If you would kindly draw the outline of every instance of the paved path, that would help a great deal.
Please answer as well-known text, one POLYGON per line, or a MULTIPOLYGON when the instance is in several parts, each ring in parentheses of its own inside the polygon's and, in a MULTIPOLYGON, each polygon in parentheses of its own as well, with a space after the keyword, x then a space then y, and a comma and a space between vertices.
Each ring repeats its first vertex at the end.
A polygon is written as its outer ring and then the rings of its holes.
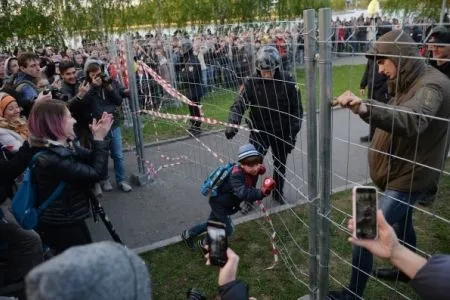
MULTIPOLYGON (((181 165, 165 169, 158 173, 153 184, 145 187, 135 187, 131 193, 124 193, 117 191, 106 193, 102 202, 105 209, 120 235, 127 245, 131 248, 136 248, 176 236, 184 229, 198 222, 206 220, 209 213, 207 199, 200 194, 199 187, 202 181, 209 171, 218 165, 218 160, 211 155, 200 143, 193 139, 188 139, 145 149, 145 158, 158 166, 168 162, 160 156, 178 157, 182 155, 188 156, 181 165)), ((357 182, 367 180, 368 176, 366 144, 359 144, 359 137, 368 133, 368 126, 357 117, 342 109, 333 110, 332 183, 333 187, 340 187, 346 184, 345 177, 350 181, 357 182)), ((302 203, 306 199, 301 195, 307 192, 306 120, 304 121, 295 149, 288 159, 287 183, 285 189, 286 197, 290 203, 302 203)), ((227 141, 224 137, 223 132, 202 136, 199 140, 227 160, 235 159, 238 147, 247 141, 248 136, 245 131, 240 131, 233 141, 227 141)), ((89 224, 95 240, 110 239, 103 224, 89 224)), ((126 169, 129 173, 137 170, 135 152, 125 152, 126 169)), ((268 208, 277 205, 267 198, 265 202, 268 208)), ((268 154, 265 161, 270 169, 271 159, 268 154)), ((110 170, 111 176, 114 171, 110 170)))

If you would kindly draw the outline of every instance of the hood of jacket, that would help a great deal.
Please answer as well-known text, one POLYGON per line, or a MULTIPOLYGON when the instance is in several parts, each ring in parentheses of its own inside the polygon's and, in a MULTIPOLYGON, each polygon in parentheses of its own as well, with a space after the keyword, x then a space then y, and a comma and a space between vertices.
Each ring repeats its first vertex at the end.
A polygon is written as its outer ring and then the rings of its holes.
POLYGON ((3 69, 4 76, 4 80, 10 79, 12 76, 13 75, 8 72, 8 67, 10 60, 14 57, 10 57, 6 59, 4 63, 4 71, 3 69))
POLYGON ((119 244, 111 242, 101 242, 83 246, 72 247, 59 255, 33 269, 26 277, 26 286, 27 300, 58 300, 62 299, 69 300, 81 299, 88 300, 121 300, 125 299, 134 300, 146 300, 151 299, 150 286, 150 277, 145 263, 135 253, 119 244))
POLYGON ((87 70, 89 66, 89 65, 94 64, 94 63, 99 65, 103 73, 104 69, 104 62, 101 60, 95 57, 89 57, 86 61, 84 65, 84 70, 83 68, 84 75, 88 78, 87 70))
POLYGON ((425 69, 425 61, 416 58, 419 56, 417 46, 413 39, 403 31, 395 30, 384 34, 376 41, 372 49, 368 52, 367 56, 372 56, 376 59, 386 58, 391 60, 395 65, 397 69, 397 78, 388 80, 388 89, 390 94, 394 95, 398 93, 403 93, 407 87, 411 85, 425 69))

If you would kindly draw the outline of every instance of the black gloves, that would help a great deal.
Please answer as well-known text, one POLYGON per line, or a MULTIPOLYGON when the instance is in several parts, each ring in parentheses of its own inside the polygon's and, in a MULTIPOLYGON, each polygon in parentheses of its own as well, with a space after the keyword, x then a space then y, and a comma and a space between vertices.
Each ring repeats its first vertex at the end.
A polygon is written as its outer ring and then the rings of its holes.
POLYGON ((227 127, 225 131, 225 135, 228 140, 231 139, 237 134, 238 130, 237 128, 231 127, 227 127))

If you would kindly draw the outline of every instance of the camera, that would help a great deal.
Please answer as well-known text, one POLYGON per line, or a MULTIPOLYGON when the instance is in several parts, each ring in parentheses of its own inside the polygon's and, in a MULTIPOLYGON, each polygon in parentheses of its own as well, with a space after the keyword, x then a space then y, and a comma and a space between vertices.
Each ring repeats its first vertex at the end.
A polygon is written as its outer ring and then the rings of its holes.
POLYGON ((101 78, 104 85, 108 85, 112 84, 113 80, 113 79, 104 73, 102 73, 98 76, 101 78))
POLYGON ((60 92, 57 88, 51 87, 52 88, 48 88, 44 89, 43 94, 46 95, 50 93, 51 93, 53 99, 57 99, 66 102, 69 100, 69 96, 64 94, 65 93, 60 92))
POLYGON ((185 299, 192 300, 206 300, 206 298, 201 291, 195 288, 190 288, 187 292, 187 298, 185 299))

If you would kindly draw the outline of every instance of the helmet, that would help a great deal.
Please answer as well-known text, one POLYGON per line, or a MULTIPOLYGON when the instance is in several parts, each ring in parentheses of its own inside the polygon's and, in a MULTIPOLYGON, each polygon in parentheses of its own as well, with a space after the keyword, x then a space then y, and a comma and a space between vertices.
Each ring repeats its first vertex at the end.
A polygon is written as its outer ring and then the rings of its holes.
POLYGON ((183 40, 182 39, 180 43, 181 45, 181 50, 182 54, 186 54, 188 52, 193 48, 192 43, 189 39, 185 38, 183 40))
POLYGON ((273 71, 281 66, 281 59, 280 55, 278 51, 275 47, 271 46, 262 46, 258 51, 256 55, 256 59, 255 63, 257 71, 273 71))

